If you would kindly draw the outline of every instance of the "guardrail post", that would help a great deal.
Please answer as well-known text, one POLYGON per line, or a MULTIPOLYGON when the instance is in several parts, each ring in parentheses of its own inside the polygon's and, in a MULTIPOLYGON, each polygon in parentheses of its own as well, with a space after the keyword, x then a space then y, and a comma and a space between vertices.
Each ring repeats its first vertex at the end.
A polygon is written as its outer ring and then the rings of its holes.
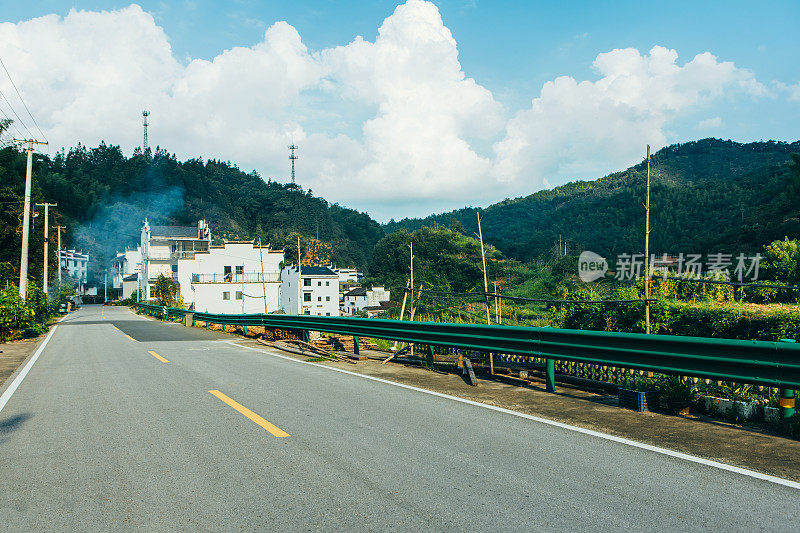
POLYGON ((354 346, 353 345, 354 353, 355 355, 359 355, 360 350, 359 349, 359 336, 353 336, 354 346))
POLYGON ((555 392, 555 359, 546 359, 546 392, 555 392))
POLYGON ((433 368, 434 364, 434 346, 432 345, 428 345, 427 350, 427 363, 429 367, 433 368))
MULTIPOLYGON (((791 419, 795 416, 796 409, 795 408, 795 390, 780 388, 780 398, 779 403, 781 410, 781 426, 783 429, 787 429, 791 419)), ((797 342, 793 339, 781 339, 781 342, 790 342, 792 343, 797 342)))
POLYGON ((310 341, 310 337, 309 332, 308 330, 302 330, 302 334, 303 340, 304 342, 308 342, 310 341))
POLYGON ((248 333, 247 325, 243 325, 243 333, 246 337, 248 333))

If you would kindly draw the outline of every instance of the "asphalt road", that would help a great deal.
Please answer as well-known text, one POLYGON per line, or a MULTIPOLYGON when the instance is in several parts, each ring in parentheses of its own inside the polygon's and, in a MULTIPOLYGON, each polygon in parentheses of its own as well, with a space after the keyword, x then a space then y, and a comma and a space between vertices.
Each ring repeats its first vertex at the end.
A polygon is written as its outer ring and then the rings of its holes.
POLYGON ((227 335, 142 319, 126 309, 87 306, 62 321, 37 360, 0 413, 0 529, 5 531, 218 530, 359 530, 480 531, 513 530, 579 531, 795 530, 800 512, 800 492, 794 488, 539 422, 234 345, 227 335))

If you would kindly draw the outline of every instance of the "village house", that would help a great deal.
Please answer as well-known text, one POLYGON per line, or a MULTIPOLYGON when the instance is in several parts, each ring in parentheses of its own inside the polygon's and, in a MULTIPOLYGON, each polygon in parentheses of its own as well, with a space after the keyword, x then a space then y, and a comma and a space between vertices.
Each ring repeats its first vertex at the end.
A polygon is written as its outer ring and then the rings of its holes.
POLYGON ((343 315, 356 315, 363 311, 375 311, 379 312, 387 307, 384 305, 390 301, 390 291, 381 286, 375 286, 370 289, 359 287, 353 289, 344 294, 341 304, 341 311, 343 315))
POLYGON ((281 306, 287 314, 303 314, 323 316, 339 316, 339 276, 328 267, 320 266, 304 266, 298 271, 296 266, 292 265, 284 268, 281 274, 281 306))
POLYGON ((196 226, 151 226, 146 218, 142 227, 140 247, 142 258, 142 278, 141 282, 144 300, 153 298, 152 289, 160 274, 169 277, 178 282, 178 259, 193 258, 195 253, 208 251, 211 240, 211 232, 205 220, 200 220, 196 226))
POLYGON ((197 311, 225 314, 256 313, 270 313, 281 309, 280 294, 280 270, 284 257, 283 250, 271 250, 268 245, 260 246, 251 241, 228 241, 221 245, 210 245, 206 251, 196 251, 190 256, 178 259, 177 264, 177 279, 180 289, 180 294, 186 306, 197 311))
MULTIPOLYGON (((89 255, 85 253, 80 252, 70 249, 60 249, 58 253, 61 268, 65 271, 70 278, 74 279, 77 283, 76 291, 78 295, 86 295, 87 291, 87 286, 86 288, 88 273, 89 255)), ((96 287, 94 293, 96 296, 96 287)))
POLYGON ((115 257, 111 261, 111 269, 112 273, 111 278, 110 296, 114 298, 126 298, 135 294, 138 287, 138 275, 142 267, 142 260, 141 247, 140 245, 135 248, 129 249, 126 248, 123 252, 117 252, 115 257), (125 282, 128 281, 128 291, 125 290, 125 282))

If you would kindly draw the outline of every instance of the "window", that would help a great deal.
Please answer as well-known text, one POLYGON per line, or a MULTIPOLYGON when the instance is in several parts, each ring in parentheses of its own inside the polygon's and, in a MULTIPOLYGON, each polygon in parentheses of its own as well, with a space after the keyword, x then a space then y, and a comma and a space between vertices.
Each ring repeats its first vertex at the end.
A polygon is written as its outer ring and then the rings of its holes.
POLYGON ((198 283, 199 281, 200 275, 198 274, 192 274, 192 282, 194 283, 198 283))
POLYGON ((330 282, 328 281, 326 281, 326 286, 330 286, 330 282))
POLYGON ((173 273, 177 273, 178 271, 178 266, 177 264, 173 264, 172 266, 171 264, 171 270, 173 273))
POLYGON ((321 281, 318 281, 318 286, 321 286, 321 281))
POLYGON ((326 316, 330 316, 330 313, 328 312, 327 311, 326 316))
POLYGON ((311 279, 309 278, 304 278, 303 281, 303 285, 306 286, 311 286, 311 279))
POLYGON ((310 302, 311 300, 311 295, 310 293, 306 293, 302 296, 304 296, 304 301, 306 302, 310 302))
POLYGON ((319 298, 318 296, 318 301, 322 301, 321 295, 319 298))
POLYGON ((226 291, 222 293, 222 299, 225 300, 230 300, 230 292, 228 291, 226 291))
POLYGON ((236 291, 235 294, 235 299, 238 300, 242 300, 243 296, 241 291, 236 291))
POLYGON ((243 265, 238 265, 236 266, 235 267, 235 272, 238 276, 239 275, 243 274, 243 269, 244 269, 243 265))
POLYGON ((326 301, 330 301, 330 296, 326 296, 326 301))

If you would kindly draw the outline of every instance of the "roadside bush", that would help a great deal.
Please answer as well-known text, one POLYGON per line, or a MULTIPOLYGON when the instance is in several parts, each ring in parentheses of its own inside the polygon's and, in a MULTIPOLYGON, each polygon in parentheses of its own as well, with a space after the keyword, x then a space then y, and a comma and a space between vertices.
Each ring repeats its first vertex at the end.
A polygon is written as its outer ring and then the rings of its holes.
POLYGON ((28 300, 23 300, 19 294, 19 290, 16 286, 10 285, 4 289, 0 290, 0 343, 19 337, 30 337, 37 336, 47 331, 46 322, 52 314, 52 310, 46 295, 32 282, 28 288, 28 300))

